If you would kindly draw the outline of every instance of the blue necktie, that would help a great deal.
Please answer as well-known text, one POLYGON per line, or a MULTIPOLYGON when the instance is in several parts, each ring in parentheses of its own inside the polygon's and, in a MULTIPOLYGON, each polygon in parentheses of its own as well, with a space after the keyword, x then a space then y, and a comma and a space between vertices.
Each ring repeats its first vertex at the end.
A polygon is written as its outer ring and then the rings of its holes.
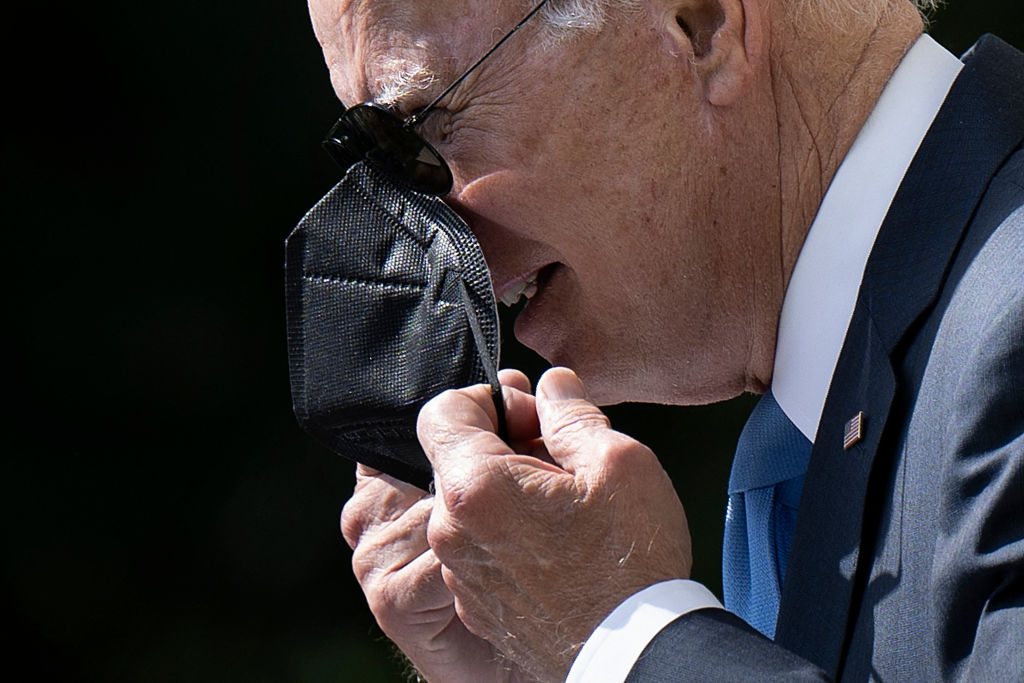
POLYGON ((804 478, 812 444, 787 417, 769 390, 756 405, 741 433, 730 477, 723 549, 723 582, 725 605, 770 639, 774 635, 783 580, 804 478))

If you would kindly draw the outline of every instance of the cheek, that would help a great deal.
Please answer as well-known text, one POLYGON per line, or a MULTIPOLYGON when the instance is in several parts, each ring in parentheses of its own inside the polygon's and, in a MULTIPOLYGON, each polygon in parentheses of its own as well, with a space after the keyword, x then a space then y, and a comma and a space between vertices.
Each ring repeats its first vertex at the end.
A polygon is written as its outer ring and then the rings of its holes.
POLYGON ((685 240, 685 220, 678 216, 665 216, 663 208, 646 198, 607 187, 590 195, 583 194, 580 203, 568 202, 562 214, 566 228, 559 249, 589 291, 605 295, 612 291, 635 307, 664 289, 686 271, 692 255, 685 240))

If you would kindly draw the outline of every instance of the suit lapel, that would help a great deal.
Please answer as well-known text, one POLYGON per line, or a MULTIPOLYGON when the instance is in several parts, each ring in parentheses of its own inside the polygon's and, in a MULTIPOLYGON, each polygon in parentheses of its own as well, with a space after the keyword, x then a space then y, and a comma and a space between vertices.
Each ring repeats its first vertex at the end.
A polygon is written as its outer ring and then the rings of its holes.
POLYGON ((806 479, 782 597, 776 640, 839 678, 856 609, 854 594, 859 572, 869 572, 872 530, 864 528, 865 511, 871 514, 871 501, 884 499, 886 481, 870 489, 872 471, 884 470, 904 426, 892 413, 896 384, 894 366, 904 338, 933 306, 965 230, 993 174, 1024 137, 1024 56, 996 38, 985 36, 965 58, 965 65, 914 159, 886 217, 867 264, 863 282, 822 415, 806 479), (864 416, 856 442, 844 449, 847 423, 861 412, 864 416))

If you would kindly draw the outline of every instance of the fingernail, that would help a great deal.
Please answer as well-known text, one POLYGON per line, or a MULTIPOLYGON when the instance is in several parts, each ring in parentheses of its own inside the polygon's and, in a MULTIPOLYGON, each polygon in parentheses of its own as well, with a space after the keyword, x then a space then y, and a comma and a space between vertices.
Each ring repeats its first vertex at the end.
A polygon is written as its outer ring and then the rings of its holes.
POLYGON ((567 369, 560 369, 554 372, 550 372, 543 377, 539 389, 547 400, 564 400, 585 398, 585 391, 583 385, 574 372, 567 369))

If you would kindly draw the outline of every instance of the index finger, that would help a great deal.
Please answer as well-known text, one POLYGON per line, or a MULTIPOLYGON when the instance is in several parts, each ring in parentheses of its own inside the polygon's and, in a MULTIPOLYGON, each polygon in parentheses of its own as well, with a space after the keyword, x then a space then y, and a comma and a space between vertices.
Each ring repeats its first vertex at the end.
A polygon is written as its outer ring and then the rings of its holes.
POLYGON ((417 434, 421 445, 434 469, 436 479, 445 477, 450 471, 476 465, 482 458, 508 455, 514 452, 495 432, 496 428, 493 405, 489 385, 476 385, 467 388, 445 391, 429 401, 420 411, 417 422, 417 434))

